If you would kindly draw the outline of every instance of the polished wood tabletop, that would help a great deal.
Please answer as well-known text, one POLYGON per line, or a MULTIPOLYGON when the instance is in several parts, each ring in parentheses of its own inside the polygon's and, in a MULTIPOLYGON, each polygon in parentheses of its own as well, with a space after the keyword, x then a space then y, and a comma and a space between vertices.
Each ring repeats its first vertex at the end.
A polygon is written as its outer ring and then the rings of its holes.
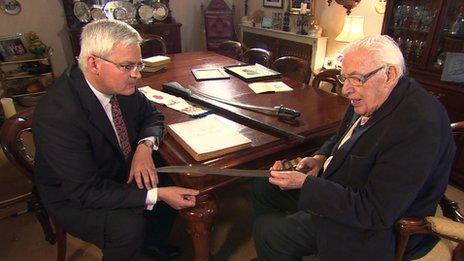
MULTIPOLYGON (((248 148, 206 161, 198 162, 189 155, 168 133, 160 146, 159 152, 167 165, 205 165, 223 168, 239 168, 268 169, 275 160, 307 155, 316 149, 328 135, 335 132, 348 105, 348 101, 342 97, 331 94, 285 77, 269 80, 270 81, 282 81, 294 89, 289 92, 266 93, 256 94, 248 87, 248 83, 230 74, 230 79, 196 81, 190 70, 196 68, 214 68, 242 64, 238 61, 212 52, 193 52, 191 53, 180 53, 169 55, 172 61, 167 65, 167 69, 156 73, 144 73, 139 86, 148 86, 161 90, 163 83, 175 81, 186 87, 195 89, 214 96, 242 103, 264 106, 277 106, 281 105, 295 109, 301 112, 301 116, 296 121, 290 123, 279 119, 275 116, 247 110, 224 104, 220 106, 242 114, 264 123, 305 137, 304 142, 290 140, 274 134, 247 126, 244 122, 236 122, 234 118, 217 113, 219 119, 251 140, 253 145, 248 148)), ((238 178, 191 173, 187 174, 171 175, 177 185, 199 189, 202 193, 197 199, 197 207, 179 212, 187 221, 188 231, 191 235, 195 253, 194 260, 205 260, 209 258, 209 235, 211 223, 217 209, 217 202, 210 192, 235 182, 238 178)), ((160 105, 155 105, 165 116, 166 125, 192 120, 189 116, 160 105)))

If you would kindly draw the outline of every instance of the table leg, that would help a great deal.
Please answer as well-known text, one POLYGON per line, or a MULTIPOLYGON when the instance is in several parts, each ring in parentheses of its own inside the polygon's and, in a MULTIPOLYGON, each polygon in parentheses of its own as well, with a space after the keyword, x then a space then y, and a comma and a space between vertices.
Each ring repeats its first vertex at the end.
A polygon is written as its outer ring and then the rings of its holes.
POLYGON ((212 195, 204 195, 197 198, 197 203, 195 207, 183 210, 180 211, 180 215, 186 220, 187 226, 187 231, 191 237, 194 253, 193 261, 205 261, 211 259, 210 254, 210 244, 212 224, 213 219, 217 213, 217 203, 215 199, 212 195))

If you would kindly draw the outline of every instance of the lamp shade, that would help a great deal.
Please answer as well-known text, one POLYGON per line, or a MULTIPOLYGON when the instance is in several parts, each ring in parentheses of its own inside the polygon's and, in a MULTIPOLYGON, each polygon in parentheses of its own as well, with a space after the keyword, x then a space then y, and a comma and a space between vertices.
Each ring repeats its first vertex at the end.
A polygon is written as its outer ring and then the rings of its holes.
POLYGON ((364 17, 362 16, 346 16, 343 28, 341 32, 335 39, 336 41, 345 42, 352 42, 360 39, 364 37, 364 33, 363 29, 364 25, 364 17))

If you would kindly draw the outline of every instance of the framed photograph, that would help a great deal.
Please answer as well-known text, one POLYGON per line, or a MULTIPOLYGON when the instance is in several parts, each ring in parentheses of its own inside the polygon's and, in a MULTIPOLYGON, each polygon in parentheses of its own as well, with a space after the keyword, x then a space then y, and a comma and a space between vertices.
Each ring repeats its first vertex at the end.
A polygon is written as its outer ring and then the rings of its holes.
POLYGON ((221 68, 201 68, 199 69, 191 69, 191 71, 197 81, 207 80, 222 79, 228 79, 231 77, 221 68))
POLYGON ((245 81, 253 81, 258 80, 269 79, 279 77, 282 75, 278 72, 268 68, 262 65, 258 64, 250 65, 246 64, 244 65, 240 65, 228 66, 224 67, 226 71, 227 72, 232 74, 240 78, 245 81))
POLYGON ((11 36, 0 37, 0 55, 2 60, 7 61, 18 59, 21 57, 30 56, 30 54, 27 49, 27 45, 24 37, 21 33, 17 35, 11 36))
POLYGON ((301 10, 302 4, 306 4, 306 8, 310 13, 310 15, 313 11, 312 1, 310 0, 289 0, 290 2, 290 11, 293 13, 299 13, 303 10, 301 10))
POLYGON ((442 72, 441 79, 443 81, 462 83, 464 83, 464 53, 448 52, 446 54, 446 59, 444 63, 444 67, 442 72))
POLYGON ((279 8, 283 8, 283 0, 263 0, 263 7, 279 8))

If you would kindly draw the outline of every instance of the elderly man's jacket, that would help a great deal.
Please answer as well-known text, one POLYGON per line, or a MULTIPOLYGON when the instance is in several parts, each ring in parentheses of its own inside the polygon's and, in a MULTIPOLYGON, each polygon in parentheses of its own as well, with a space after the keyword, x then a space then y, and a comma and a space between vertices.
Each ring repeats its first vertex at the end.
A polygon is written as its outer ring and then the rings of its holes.
MULTIPOLYGON (((80 69, 71 65, 47 92, 36 107, 33 122, 33 131, 36 148, 35 169, 34 178, 40 196, 46 207, 66 231, 83 239, 102 246, 104 222, 108 211, 122 208, 143 210, 147 191, 138 189, 132 184, 126 184, 130 167, 130 158, 126 161, 121 150, 114 130, 101 104, 88 85, 80 69)), ((150 136, 161 137, 164 129, 163 122, 164 118, 140 92, 136 91, 132 96, 117 96, 128 133, 130 143, 134 152, 139 140, 150 136)))
MULTIPOLYGON (((393 226, 395 221, 401 217, 422 217, 434 214, 439 200, 443 194, 448 183, 449 174, 455 151, 455 147, 447 114, 442 105, 413 80, 403 77, 393 90, 389 97, 360 130, 354 133, 352 137, 337 150, 337 143, 349 128, 356 117, 352 105, 348 110, 337 135, 324 144, 315 154, 330 155, 334 156, 327 168, 320 176, 307 178, 302 188, 299 203, 299 209, 311 213, 314 217, 315 226, 317 230, 317 243, 321 260, 393 260, 397 236, 393 226)), ((409 252, 417 250, 419 242, 428 238, 414 238, 409 245, 409 252)))

